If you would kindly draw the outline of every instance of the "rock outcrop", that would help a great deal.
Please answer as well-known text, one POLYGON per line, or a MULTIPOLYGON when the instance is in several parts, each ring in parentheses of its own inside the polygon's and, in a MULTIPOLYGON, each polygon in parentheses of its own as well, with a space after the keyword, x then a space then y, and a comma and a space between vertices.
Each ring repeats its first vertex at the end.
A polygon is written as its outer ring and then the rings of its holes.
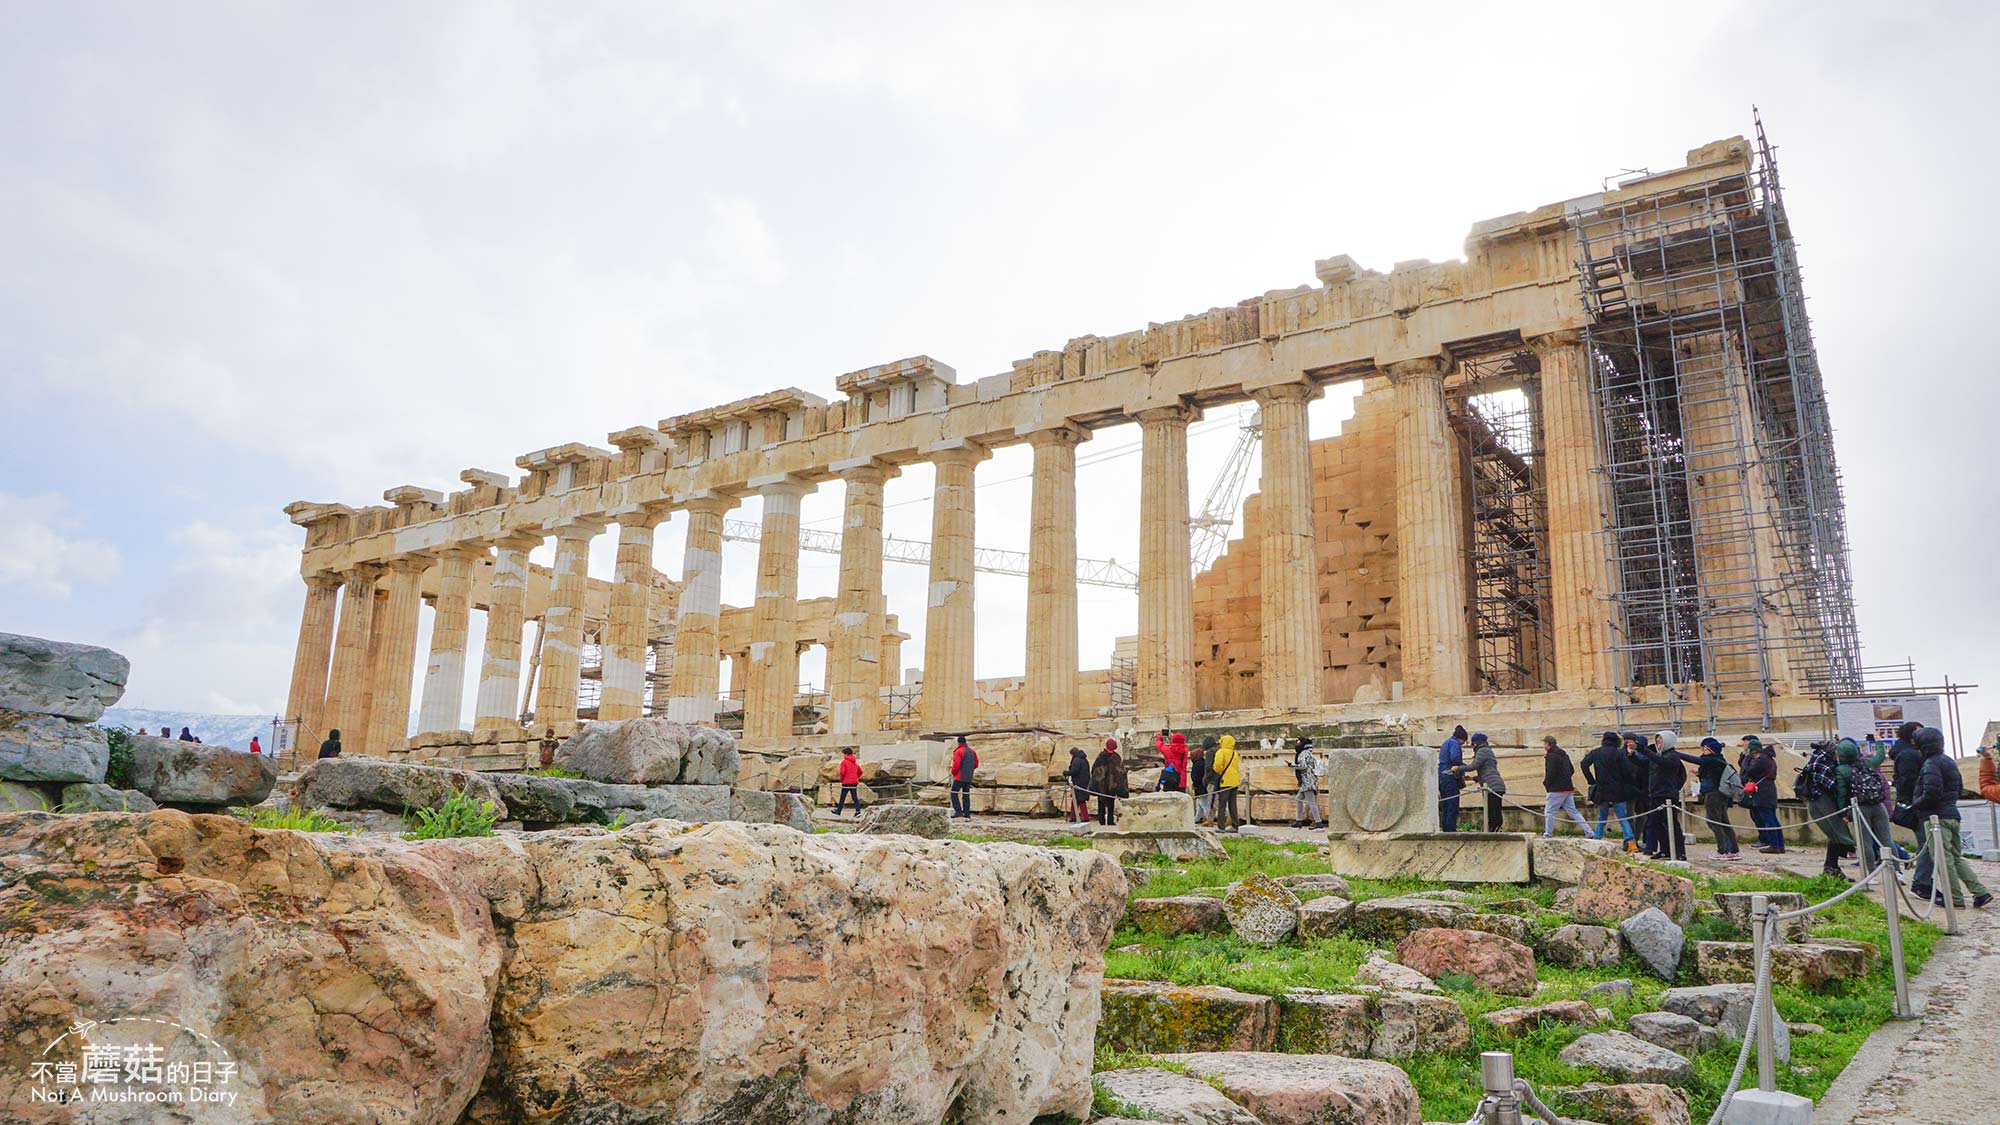
POLYGON ((129 672, 129 660, 110 649, 0 632, 0 710, 53 715, 83 723, 94 722, 123 695, 129 672))
POLYGON ((855 832, 862 834, 894 834, 911 835, 929 839, 942 839, 949 836, 950 828, 948 813, 943 808, 907 803, 884 803, 868 807, 861 815, 855 832))
POLYGON ((1584 862, 1572 913, 1579 922, 1615 925, 1650 907, 1661 909, 1677 926, 1686 927, 1693 920, 1695 899, 1693 882, 1688 878, 1638 864, 1605 858, 1588 858, 1584 862))
POLYGON ((1447 974, 1464 974, 1491 991, 1504 995, 1527 996, 1534 994, 1537 981, 1534 957, 1529 947, 1499 935, 1473 930, 1426 928, 1414 931, 1397 944, 1397 961, 1434 981, 1447 974))
POLYGON ((1204 895, 1185 895, 1162 898, 1132 900, 1126 913, 1133 926, 1142 931, 1167 935, 1212 932, 1226 928, 1222 900, 1204 895))
POLYGON ((1297 930, 1300 901, 1294 894, 1261 872, 1254 872, 1242 881, 1230 886, 1222 901, 1223 910, 1234 933, 1241 941, 1262 946, 1273 946, 1297 930))
POLYGON ((1186 1067, 1189 1073, 1218 1083, 1229 1099, 1253 1113, 1265 1125, 1421 1125, 1418 1094, 1407 1074, 1393 1065, 1332 1055, 1252 1053, 1199 1053, 1174 1056, 1172 1060, 1186 1067))
POLYGON ((613 784, 664 785, 735 785, 740 768, 740 757, 733 737, 719 730, 651 717, 587 724, 558 749, 554 764, 588 779, 613 784))
POLYGON ((214 808, 255 805, 269 796, 277 780, 276 766, 269 757, 228 748, 134 734, 131 739, 133 751, 132 779, 134 787, 161 804, 214 808))

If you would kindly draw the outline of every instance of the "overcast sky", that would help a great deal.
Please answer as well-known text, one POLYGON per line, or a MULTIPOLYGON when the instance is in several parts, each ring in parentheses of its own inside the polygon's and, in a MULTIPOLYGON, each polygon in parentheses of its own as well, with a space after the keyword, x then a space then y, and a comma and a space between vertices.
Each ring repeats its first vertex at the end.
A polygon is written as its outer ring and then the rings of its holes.
MULTIPOLYGON (((998 5, 984 13, 931 4, 9 4, 0 16, 0 629, 106 644, 133 657, 129 705, 245 713, 282 708, 302 597, 290 500, 366 503, 404 482, 448 490, 468 465, 514 472, 514 456, 786 385, 829 396, 839 373, 922 352, 975 379, 1086 332, 1107 335, 1313 280, 1313 259, 1345 252, 1367 267, 1458 256, 1473 221, 1591 192, 1625 169, 1674 167, 1692 146, 1748 131, 1755 102, 1778 146, 1845 471, 1865 659, 1988 684, 1967 709, 1972 730, 2000 712, 1994 347, 1996 7, 1977 3, 1603 4, 1352 5, 998 5)), ((1084 446, 1082 553, 1136 560, 1136 431, 1127 427, 1084 446)), ((1025 550, 1025 448, 981 466, 978 542, 1025 550)), ((1023 582, 980 576, 978 674, 1021 670, 1023 582)), ((1130 593, 1084 588, 1083 663, 1099 667, 1136 616, 1130 593)), ((928 470, 889 483, 891 534, 928 536, 928 470)), ((1232 411, 1194 436, 1192 489, 1200 498, 1233 439, 1232 411)), ((920 661, 923 572, 892 569, 889 596, 920 661)), ((755 547, 731 546, 725 599, 748 602, 755 547)), ((807 556, 802 594, 832 594, 835 558, 807 556)), ((804 519, 834 527, 839 485, 808 498, 804 519)), ((659 565, 679 574, 682 522, 660 532, 659 565)), ((1342 395, 1315 407, 1315 436, 1337 432, 1342 395)), ((609 576, 612 534, 592 570, 609 576)))

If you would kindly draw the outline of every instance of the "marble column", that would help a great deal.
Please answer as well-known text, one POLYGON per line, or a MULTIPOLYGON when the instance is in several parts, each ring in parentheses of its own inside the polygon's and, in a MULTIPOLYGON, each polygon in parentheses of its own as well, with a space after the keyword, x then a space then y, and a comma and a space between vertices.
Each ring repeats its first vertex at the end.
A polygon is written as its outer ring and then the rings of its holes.
POLYGON ((417 727, 420 733, 458 730, 464 690, 466 649, 470 615, 470 592, 473 570, 488 551, 482 546, 455 546, 440 553, 438 591, 434 605, 431 645, 417 727))
POLYGON ((1186 441, 1188 423, 1199 415, 1192 407, 1179 405, 1143 410, 1136 415, 1142 430, 1137 658, 1135 695, 1137 713, 1147 716, 1185 714, 1194 710, 1193 593, 1186 441))
POLYGON ((1598 468, 1601 456, 1601 419, 1592 391, 1590 359, 1579 332, 1565 331, 1528 340, 1540 363, 1542 436, 1549 550, 1551 608, 1558 688, 1569 690, 1604 690, 1619 686, 1615 655, 1611 647, 1614 581, 1608 548, 1607 481, 1598 468))
POLYGON ((977 442, 957 441, 928 451, 935 468, 933 518, 921 703, 924 726, 933 733, 962 733, 971 730, 974 683, 974 595, 975 523, 974 483, 977 464, 989 455, 977 442))
POLYGON ((788 476, 752 481, 763 499, 757 581, 752 609, 751 642, 743 730, 745 739, 783 739, 791 737, 798 682, 797 617, 800 506, 803 496, 815 490, 813 484, 788 476))
POLYGON ((541 535, 517 532, 497 540, 478 695, 475 702, 474 730, 519 730, 519 706, 526 585, 529 553, 543 542, 541 535))
POLYGON ((645 676, 652 595, 654 541, 657 524, 667 517, 666 509, 651 509, 617 514, 620 530, 607 627, 602 647, 603 661, 598 718, 606 722, 640 717, 644 706, 645 676))
POLYGON ((1471 655, 1468 622, 1467 554, 1464 545, 1461 464, 1448 420, 1443 392, 1444 360, 1428 358, 1390 364, 1385 371, 1397 388, 1398 416, 1395 429, 1397 526, 1402 673, 1405 698, 1464 694, 1470 691, 1471 655))
POLYGON ((314 751, 325 736, 321 723, 326 701, 341 579, 335 574, 322 574, 305 578, 306 594, 284 719, 297 722, 292 737, 295 755, 301 748, 314 751))
POLYGON ((1261 538, 1260 545, 1261 635, 1260 677, 1263 706, 1268 709, 1298 709, 1318 706, 1322 701, 1322 648, 1313 482, 1307 404, 1321 393, 1316 385, 1304 382, 1263 388, 1251 393, 1261 410, 1261 538))
POLYGON ((380 565, 363 564, 344 574, 335 645, 324 712, 326 729, 342 731, 344 745, 358 749, 366 740, 366 731, 362 729, 365 713, 365 698, 369 682, 368 656, 373 626, 375 589, 382 572, 380 565))
POLYGON ((1077 568, 1076 446, 1090 436, 1088 431, 1072 424, 1031 433, 1028 440, 1034 451, 1028 560, 1027 618, 1023 712, 1027 722, 1045 724, 1077 719, 1079 678, 1077 568))
POLYGON ((404 556, 388 563, 389 595, 381 625, 381 640, 372 675, 373 690, 365 753, 384 756, 403 750, 409 737, 411 688, 414 675, 414 658, 421 606, 421 577, 436 561, 428 556, 404 556))
POLYGON ((716 710, 720 679, 719 620, 724 516, 739 503, 735 497, 703 492, 681 504, 688 517, 682 576, 683 588, 679 603, 667 715, 673 720, 686 723, 712 723, 716 710))
POLYGON ((534 724, 537 729, 555 728, 561 733, 575 725, 581 654, 585 630, 584 612, 588 586, 587 572, 590 543, 603 529, 603 523, 582 519, 568 521, 554 529, 558 540, 549 599, 545 615, 540 667, 534 706, 534 724))
POLYGON ((883 498, 885 481, 898 473, 895 466, 870 458, 858 463, 838 463, 833 466, 845 483, 844 513, 836 604, 827 651, 827 674, 831 703, 830 732, 839 736, 879 730, 881 725, 881 642, 886 608, 883 587, 883 498))

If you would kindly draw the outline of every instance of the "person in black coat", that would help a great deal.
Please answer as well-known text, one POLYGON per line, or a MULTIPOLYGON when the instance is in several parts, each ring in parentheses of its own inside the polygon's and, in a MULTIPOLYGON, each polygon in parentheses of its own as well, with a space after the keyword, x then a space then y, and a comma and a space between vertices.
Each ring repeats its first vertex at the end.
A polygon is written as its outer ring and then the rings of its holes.
POLYGON ((321 759, 332 758, 338 758, 342 751, 341 734, 338 728, 330 729, 328 738, 324 740, 316 756, 321 759))
POLYGON ((1650 746, 1643 741, 1636 747, 1637 754, 1647 765, 1647 804, 1649 808, 1646 837, 1652 848, 1647 853, 1651 858, 1680 859, 1685 857, 1685 845, 1680 824, 1678 810, 1686 781, 1686 769, 1678 750, 1678 734, 1670 730, 1662 730, 1655 735, 1650 746))
POLYGON ((1545 837, 1553 837, 1558 818, 1565 814, 1577 822, 1587 836, 1592 829, 1576 807, 1574 775, 1575 769, 1568 753, 1560 746, 1556 736, 1544 736, 1545 756, 1544 776, 1545 802, 1545 837))
POLYGON ((1089 795, 1090 783, 1090 761, 1081 747, 1072 747, 1070 758, 1067 769, 1067 779, 1072 789, 1073 807, 1068 818, 1072 822, 1087 822, 1091 819, 1089 795))
MULTIPOLYGON (((1945 881, 1972 894, 1971 906, 1983 909, 1994 898, 1963 858, 1960 816, 1958 800, 1963 788, 1962 774, 1953 758, 1944 752, 1944 734, 1936 727, 1922 727, 1910 739, 1922 756, 1922 769, 1908 810, 1921 819, 1938 818, 1943 847, 1939 861, 1956 877, 1945 881)), ((1912 881, 1912 892, 1943 902, 1943 892, 1933 890, 1934 857, 1927 852, 1918 859, 1912 881)), ((1953 894, 1954 905, 1965 905, 1959 895, 1953 894)))
POLYGON ((1631 770, 1618 733, 1607 730, 1603 735, 1600 745, 1586 754, 1581 765, 1588 789, 1588 799, 1598 808, 1593 838, 1603 839, 1606 817, 1613 814, 1617 816, 1628 851, 1636 849, 1627 802, 1630 796, 1631 770))
POLYGON ((1116 800, 1129 795, 1127 787, 1127 771, 1115 739, 1108 739, 1092 764, 1090 775, 1091 788, 1097 794, 1097 823, 1108 827, 1116 824, 1116 800))
POLYGON ((1702 755, 1689 755, 1676 749, 1672 752, 1681 762, 1694 765, 1697 773, 1697 793, 1716 843, 1718 856, 1725 858, 1739 856, 1740 848, 1734 829, 1729 823, 1730 799, 1721 791, 1721 778, 1728 765, 1724 755, 1724 745, 1712 736, 1701 740, 1702 755))
POLYGON ((1209 760, 1218 744, 1215 736, 1205 736, 1199 745, 1190 749, 1189 760, 1189 779, 1190 791, 1194 798, 1195 818, 1198 824, 1207 821, 1212 798, 1211 794, 1215 786, 1215 778, 1209 766, 1209 760))
POLYGON ((1746 795, 1749 799, 1752 818, 1759 830, 1760 852, 1768 854, 1784 854, 1786 850, 1784 837, 1776 816, 1777 798, 1777 769, 1774 752, 1767 750, 1755 736, 1744 736, 1748 749, 1741 772, 1746 795))
POLYGON ((1902 724, 1897 731, 1897 737, 1890 751, 1890 760, 1893 764, 1893 776, 1892 781, 1896 800, 1906 805, 1912 802, 1923 766, 1923 756, 1912 740, 1921 728, 1921 724, 1911 721, 1902 724))

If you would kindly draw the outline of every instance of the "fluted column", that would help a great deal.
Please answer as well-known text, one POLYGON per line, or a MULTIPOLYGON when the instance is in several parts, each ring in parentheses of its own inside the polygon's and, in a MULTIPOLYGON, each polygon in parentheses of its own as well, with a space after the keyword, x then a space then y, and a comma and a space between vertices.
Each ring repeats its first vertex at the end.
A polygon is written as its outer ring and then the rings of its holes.
POLYGON ((1550 588, 1558 687, 1565 689, 1603 690, 1618 686, 1611 627, 1613 580, 1607 541, 1606 479, 1597 469, 1601 455, 1601 420, 1592 392, 1589 355, 1578 332, 1567 331, 1528 340, 1540 362, 1544 463, 1550 566, 1550 588))
POLYGON ((541 535, 517 532, 497 540, 479 687, 475 705, 474 730, 519 729, 521 654, 529 553, 543 542, 541 535))
POLYGON ((929 451, 935 470, 932 535, 921 702, 924 727, 934 732, 965 732, 971 728, 974 681, 974 646, 975 474, 977 464, 989 455, 978 443, 959 441, 929 451))
POLYGON ((803 496, 814 490, 813 484, 788 476, 751 482, 763 498, 757 580, 752 611, 752 632, 743 728, 745 739, 784 739, 792 734, 798 675, 798 655, 796 642, 800 504, 803 496))
POLYGON ((722 564, 722 533, 724 517, 738 502, 735 497, 704 493, 682 503, 688 519, 682 576, 683 587, 678 610, 668 716, 677 722, 710 723, 714 717, 720 680, 719 619, 722 564))
POLYGON ((321 574, 305 578, 306 594, 284 719, 295 720, 294 750, 309 744, 313 747, 325 736, 321 725, 326 699, 341 580, 337 574, 321 574))
POLYGON ((1470 690, 1470 652, 1460 464, 1449 427, 1443 393, 1444 361, 1429 358, 1391 364, 1385 371, 1397 387, 1399 413, 1395 435, 1402 672, 1405 697, 1464 694, 1470 690))
POLYGON ((617 514, 620 531, 604 644, 601 689, 598 718, 606 722, 641 717, 644 702, 645 672, 652 592, 654 542, 656 527, 668 514, 663 508, 617 514))
POLYGON ((418 723, 420 733, 458 730, 465 679, 465 653, 469 627, 471 578, 474 566, 486 555, 486 548, 477 546, 456 546, 440 553, 438 591, 435 602, 431 640, 418 723))
POLYGON ((576 722, 578 679, 584 632, 584 614, 588 583, 587 565, 591 540, 603 530, 603 524, 589 520, 570 520, 555 529, 558 541, 549 600, 545 614, 539 678, 535 699, 534 716, 535 727, 565 729, 576 722))
POLYGON ((420 615, 422 574, 436 562, 427 556, 406 556, 389 562, 389 596, 380 630, 381 639, 372 674, 372 699, 365 752, 382 757, 404 748, 408 737, 416 639, 420 615))
POLYGON ((1034 449, 1029 544, 1024 700, 1024 718, 1033 724, 1077 719, 1078 631, 1075 447, 1090 436, 1082 427, 1066 425, 1030 434, 1028 441, 1034 449))
POLYGON ((831 698, 830 733, 842 735, 879 730, 881 723, 881 641, 886 607, 883 586, 883 498, 885 481, 898 473, 892 465, 871 459, 853 464, 834 464, 845 483, 844 513, 836 604, 827 654, 827 676, 831 698))
POLYGON ((1136 707, 1141 715, 1184 714, 1194 710, 1193 589, 1187 470, 1187 426, 1199 413, 1191 407, 1180 405, 1143 410, 1136 416, 1142 429, 1136 707))
POLYGON ((1259 389, 1252 394, 1261 411, 1260 558, 1261 635, 1260 679, 1263 705, 1270 710, 1315 707, 1322 703, 1322 657, 1314 499, 1307 403, 1322 392, 1314 383, 1293 383, 1259 389))
POLYGON ((365 699, 369 681, 368 657, 373 624, 376 585, 382 573, 380 565, 363 564, 344 574, 336 639, 324 713, 325 726, 329 731, 337 729, 343 732, 344 745, 358 749, 366 742, 365 719, 365 699))

